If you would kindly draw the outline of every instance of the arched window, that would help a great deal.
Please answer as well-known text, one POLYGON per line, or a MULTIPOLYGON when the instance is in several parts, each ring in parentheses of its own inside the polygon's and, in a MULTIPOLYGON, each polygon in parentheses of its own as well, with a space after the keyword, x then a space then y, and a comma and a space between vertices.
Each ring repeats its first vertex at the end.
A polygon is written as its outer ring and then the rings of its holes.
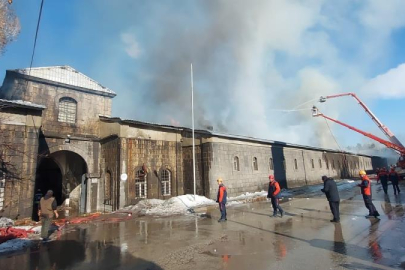
POLYGON ((315 168, 314 162, 314 159, 311 159, 312 170, 313 169, 315 168))
POLYGON ((239 159, 236 155, 234 158, 234 169, 235 171, 239 171, 240 169, 239 163, 239 159))
POLYGON ((319 168, 322 168, 322 160, 321 159, 317 160, 319 161, 319 168))
POLYGON ((162 195, 165 196, 170 196, 171 194, 171 172, 167 169, 165 169, 161 171, 161 175, 162 191, 162 195))
POLYGON ((113 204, 112 203, 112 185, 111 176, 110 172, 107 172, 105 176, 104 199, 104 204, 109 205, 113 204))
POLYGON ((298 170, 298 164, 297 159, 294 159, 294 162, 295 170, 298 170))
POLYGON ((58 120, 59 122, 72 123, 74 124, 76 122, 77 102, 73 99, 69 97, 64 97, 59 100, 59 109, 58 120))
POLYGON ((147 174, 141 169, 137 171, 135 177, 135 194, 136 198, 146 198, 147 196, 147 185, 146 187, 147 181, 147 174))
POLYGON ((258 161, 256 157, 254 157, 253 160, 253 168, 256 172, 258 169, 258 161))
POLYGON ((1 167, 0 170, 0 210, 3 210, 4 206, 5 194, 5 185, 6 173, 1 170, 1 167))
POLYGON ((273 158, 270 158, 269 161, 269 166, 270 170, 274 170, 274 167, 273 158))

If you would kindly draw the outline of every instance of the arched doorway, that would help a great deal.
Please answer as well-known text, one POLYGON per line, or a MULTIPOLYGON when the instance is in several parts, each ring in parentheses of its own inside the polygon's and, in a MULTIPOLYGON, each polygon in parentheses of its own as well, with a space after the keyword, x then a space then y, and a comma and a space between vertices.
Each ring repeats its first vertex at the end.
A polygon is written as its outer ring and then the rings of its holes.
POLYGON ((70 211, 69 214, 73 215, 85 212, 86 207, 87 181, 86 177, 87 171, 87 165, 84 159, 79 155, 70 151, 63 150, 55 152, 41 159, 37 169, 35 190, 40 189, 43 195, 49 190, 53 190, 58 206, 63 206, 70 211))

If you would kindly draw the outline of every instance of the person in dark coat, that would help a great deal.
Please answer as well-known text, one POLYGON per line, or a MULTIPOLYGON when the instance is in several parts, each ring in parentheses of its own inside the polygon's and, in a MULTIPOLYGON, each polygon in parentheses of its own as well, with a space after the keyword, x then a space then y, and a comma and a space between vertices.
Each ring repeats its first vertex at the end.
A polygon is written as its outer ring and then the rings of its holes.
POLYGON ((398 194, 400 193, 399 184, 398 186, 399 180, 400 178, 398 174, 395 170, 396 169, 392 168, 388 176, 390 181, 391 181, 392 185, 394 189, 394 195, 398 194))
POLYGON ((324 188, 320 191, 324 192, 329 202, 330 208, 333 215, 333 219, 329 221, 333 222, 337 222, 336 223, 340 222, 340 213, 339 208, 340 202, 340 198, 336 183, 335 182, 332 178, 328 178, 327 176, 322 176, 322 179, 324 183, 324 188))
POLYGON ((217 197, 217 203, 219 203, 219 207, 221 214, 221 218, 217 221, 219 222, 223 222, 227 220, 226 206, 227 198, 227 192, 226 188, 223 183, 223 181, 220 177, 219 179, 218 177, 217 182, 219 186, 217 197))
POLYGON ((284 212, 282 208, 280 207, 279 202, 280 191, 281 191, 279 184, 275 179, 273 175, 269 175, 269 181, 270 179, 268 193, 267 198, 270 198, 273 208, 273 217, 276 217, 277 215, 277 211, 278 209, 282 218, 284 213, 284 212))
POLYGON ((378 175, 378 179, 379 179, 383 188, 385 194, 387 194, 388 186, 388 173, 385 167, 383 168, 382 168, 378 175))

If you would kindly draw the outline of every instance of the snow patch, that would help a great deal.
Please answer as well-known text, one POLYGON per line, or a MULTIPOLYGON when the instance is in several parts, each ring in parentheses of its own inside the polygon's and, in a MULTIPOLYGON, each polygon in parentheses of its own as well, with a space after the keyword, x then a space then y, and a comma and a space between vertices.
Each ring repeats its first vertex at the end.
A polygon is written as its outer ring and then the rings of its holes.
POLYGON ((1 217, 0 220, 0 228, 2 227, 6 227, 14 225, 14 221, 10 219, 5 217, 1 217))
POLYGON ((191 211, 192 208, 200 206, 214 205, 216 202, 203 196, 196 195, 194 199, 194 195, 183 195, 174 197, 167 200, 149 199, 142 200, 138 204, 131 206, 126 207, 125 210, 134 212, 138 212, 143 213, 147 215, 152 215, 165 216, 177 214, 185 214, 191 211))

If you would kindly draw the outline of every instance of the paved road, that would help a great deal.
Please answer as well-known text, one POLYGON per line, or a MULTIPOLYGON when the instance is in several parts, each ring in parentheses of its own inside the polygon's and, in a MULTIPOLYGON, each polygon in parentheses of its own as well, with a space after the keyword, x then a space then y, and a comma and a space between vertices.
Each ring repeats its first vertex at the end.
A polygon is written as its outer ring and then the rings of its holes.
POLYGON ((208 211, 208 217, 187 216, 164 218, 143 217, 119 223, 102 223, 82 225, 72 228, 57 241, 39 245, 24 252, 7 257, 0 257, 0 269, 159 269, 172 270, 227 269, 250 269, 254 270, 273 269, 405 269, 405 237, 404 233, 405 195, 394 196, 391 188, 387 197, 382 194, 381 186, 374 186, 374 202, 381 215, 381 220, 363 218, 367 212, 357 187, 342 190, 341 224, 330 223, 331 216, 327 202, 322 194, 312 194, 312 198, 297 198, 284 202, 283 206, 288 214, 283 218, 271 218, 271 207, 269 202, 260 202, 231 207, 228 212, 228 222, 218 223, 219 212, 215 209, 208 211))

